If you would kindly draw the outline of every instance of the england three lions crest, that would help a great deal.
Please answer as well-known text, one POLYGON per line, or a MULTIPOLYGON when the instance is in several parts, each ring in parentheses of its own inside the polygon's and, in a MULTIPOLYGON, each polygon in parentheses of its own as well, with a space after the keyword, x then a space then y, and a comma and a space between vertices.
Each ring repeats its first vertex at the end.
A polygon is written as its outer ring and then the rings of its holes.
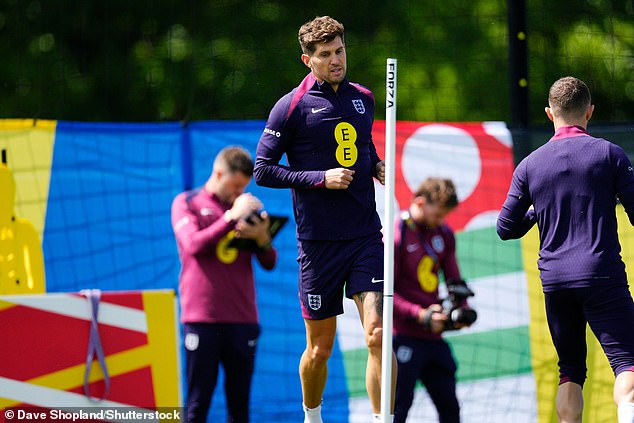
POLYGON ((432 238, 431 242, 434 249, 437 253, 441 253, 443 252, 445 248, 445 244, 444 240, 441 235, 437 235, 432 238))
POLYGON ((363 101, 360 99, 354 99, 356 100, 352 100, 352 102, 356 110, 359 114, 364 114, 365 112, 365 107, 363 101))
POLYGON ((316 295, 308 294, 308 302, 309 307, 313 310, 319 310, 321 307, 321 295, 316 295))

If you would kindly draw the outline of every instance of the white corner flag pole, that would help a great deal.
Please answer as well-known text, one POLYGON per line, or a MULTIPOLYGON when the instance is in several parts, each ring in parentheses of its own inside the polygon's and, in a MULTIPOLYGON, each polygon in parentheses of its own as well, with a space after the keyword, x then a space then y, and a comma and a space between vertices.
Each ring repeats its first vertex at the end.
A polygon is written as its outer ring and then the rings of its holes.
POLYGON ((394 208, 395 186, 396 106, 397 80, 397 59, 388 57, 386 73, 386 115, 385 138, 385 165, 384 230, 384 280, 382 356, 381 383, 381 414, 383 423, 391 423, 392 388, 392 340, 394 277, 394 227, 395 213, 394 208))

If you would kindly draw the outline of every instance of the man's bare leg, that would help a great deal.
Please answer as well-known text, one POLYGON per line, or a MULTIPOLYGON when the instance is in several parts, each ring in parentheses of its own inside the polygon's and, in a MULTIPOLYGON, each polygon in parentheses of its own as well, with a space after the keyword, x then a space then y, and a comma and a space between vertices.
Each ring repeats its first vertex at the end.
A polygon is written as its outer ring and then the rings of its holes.
POLYGON ((572 382, 566 382, 559 385, 556 401, 556 407, 558 418, 560 423, 582 423, 583 402, 582 387, 576 383, 572 382))
MULTIPOLYGON (((359 311, 362 325, 364 329, 366 342, 368 349, 368 360, 366 370, 366 387, 373 411, 376 414, 380 413, 381 399, 381 372, 382 350, 382 332, 383 296, 381 292, 362 292, 353 297, 359 311)), ((393 412, 394 395, 395 391, 397 366, 393 353, 392 356, 391 411, 393 412)))
POLYGON ((336 331, 336 316, 322 320, 313 320, 305 319, 306 333, 306 348, 301 357, 299 369, 304 406, 310 408, 314 408, 320 405, 325 387, 328 371, 327 363, 332 351, 334 343, 336 331))
POLYGON ((634 371, 623 371, 616 377, 614 387, 614 400, 618 408, 618 423, 634 423, 634 371))

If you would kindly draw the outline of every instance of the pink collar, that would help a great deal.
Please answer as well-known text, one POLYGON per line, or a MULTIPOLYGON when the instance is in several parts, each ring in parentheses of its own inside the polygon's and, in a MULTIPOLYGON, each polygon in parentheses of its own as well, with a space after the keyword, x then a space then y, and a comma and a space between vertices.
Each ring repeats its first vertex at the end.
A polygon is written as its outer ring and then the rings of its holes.
POLYGON ((575 137, 586 135, 588 135, 586 131, 583 127, 574 125, 576 126, 563 126, 558 128, 551 140, 555 140, 559 139, 575 137))

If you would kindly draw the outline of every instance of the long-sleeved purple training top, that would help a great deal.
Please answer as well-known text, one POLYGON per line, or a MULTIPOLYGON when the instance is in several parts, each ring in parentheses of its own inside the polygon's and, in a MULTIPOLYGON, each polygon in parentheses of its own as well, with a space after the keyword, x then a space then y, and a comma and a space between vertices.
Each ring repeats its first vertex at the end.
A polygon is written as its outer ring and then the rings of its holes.
POLYGON ((540 233, 540 249, 538 263, 544 292, 566 288, 585 287, 608 283, 626 283, 625 267, 620 255, 621 248, 618 239, 615 206, 618 197, 631 221, 634 225, 634 174, 630 160, 620 147, 606 140, 590 136, 582 127, 566 126, 558 129, 551 140, 527 156, 515 169, 510 189, 497 221, 497 233, 503 240, 523 237, 536 222, 540 233))
POLYGON ((254 176, 259 185, 277 188, 291 188, 296 222, 298 240, 347 240, 362 237, 380 230, 381 224, 376 211, 373 177, 376 173, 376 165, 380 161, 372 140, 372 128, 375 105, 373 94, 365 87, 343 80, 336 93, 328 82, 319 84, 311 72, 298 87, 280 99, 272 109, 257 147, 254 176), (325 188, 325 170, 342 167, 354 170, 353 181, 346 190, 331 190, 325 188), (286 153, 288 165, 279 164, 286 153))
POLYGON ((406 213, 406 220, 398 219, 396 226, 394 239, 395 247, 394 274, 394 314, 393 327, 395 335, 403 335, 423 339, 440 339, 441 335, 425 330, 417 321, 421 309, 440 303, 439 292, 439 271, 442 270, 445 280, 456 280, 461 279, 456 257, 456 244, 455 237, 451 229, 444 224, 433 229, 416 225, 406 213))
MULTIPOLYGON (((219 197, 202 190, 182 193, 176 196, 172 204, 172 223, 182 267, 179 280, 179 287, 181 307, 181 322, 186 323, 257 323, 258 321, 251 252, 227 247, 228 243, 234 234, 235 223, 224 221, 223 214, 232 206, 220 201, 219 197)), ((276 263, 277 253, 274 248, 255 255, 264 269, 272 269, 276 263)))

